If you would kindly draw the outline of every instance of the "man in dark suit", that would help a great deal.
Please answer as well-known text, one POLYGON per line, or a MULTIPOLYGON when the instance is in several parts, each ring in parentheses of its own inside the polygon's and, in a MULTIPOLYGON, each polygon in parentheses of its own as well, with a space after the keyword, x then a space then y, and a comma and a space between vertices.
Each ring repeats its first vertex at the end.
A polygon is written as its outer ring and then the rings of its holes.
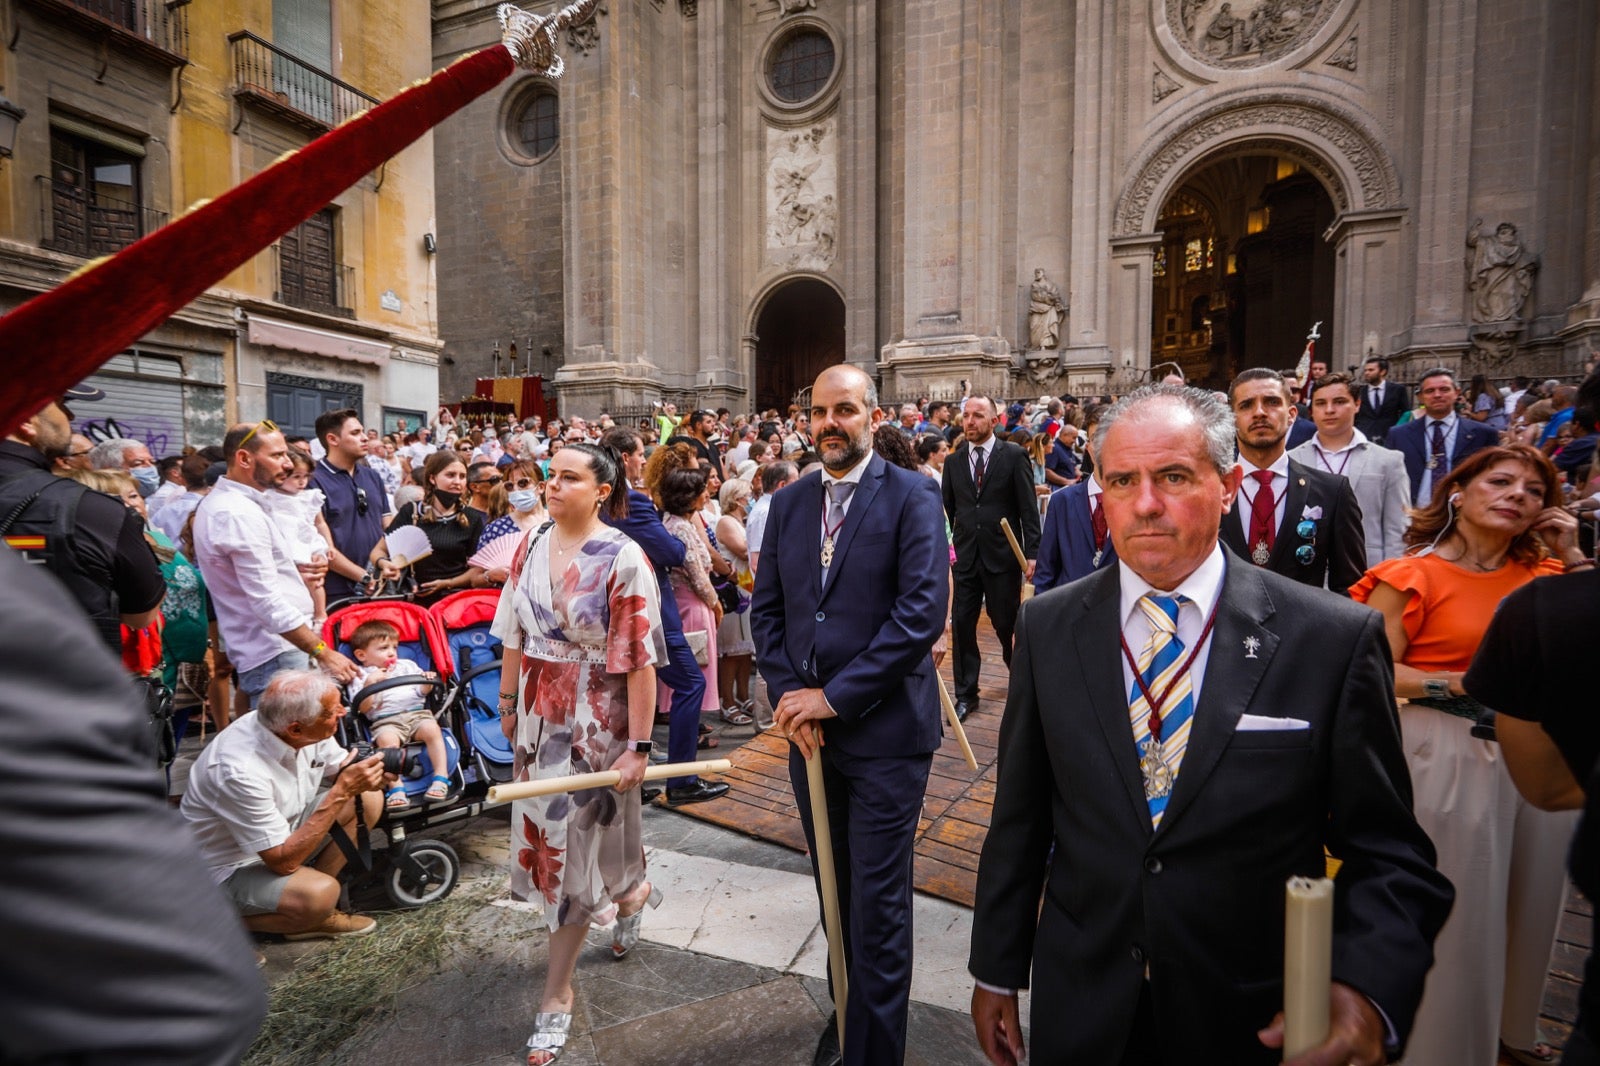
POLYGON ((1390 431, 1385 444, 1403 454, 1411 486, 1413 502, 1424 507, 1430 502, 1434 483, 1472 453, 1498 443, 1498 433, 1487 426, 1458 416, 1456 406, 1460 391, 1453 373, 1446 368, 1435 368, 1424 373, 1418 388, 1425 415, 1390 431))
MULTIPOLYGON (((618 529, 639 545, 653 565, 661 591, 662 630, 670 659, 657 667, 657 678, 672 691, 667 751, 669 762, 694 762, 699 740, 699 717, 706 687, 704 675, 684 637, 681 620, 668 578, 668 570, 684 564, 685 546, 665 528, 649 494, 630 488, 627 516, 617 521, 602 513, 602 521, 618 529)), ((602 436, 601 444, 619 454, 629 485, 638 483, 643 471, 644 451, 642 440, 634 430, 615 426, 602 436)), ((713 782, 691 775, 667 779, 667 805, 675 807, 716 798, 730 790, 727 782, 713 782)), ((659 791, 647 786, 641 795, 648 803, 659 791)))
MULTIPOLYGON (((848 985, 843 1061, 853 1066, 886 1066, 904 1058, 912 956, 912 848, 933 755, 941 740, 939 701, 930 651, 941 633, 948 592, 948 550, 937 492, 930 478, 887 464, 872 451, 872 422, 878 416, 876 390, 865 372, 842 364, 822 372, 812 391, 812 423, 824 467, 772 498, 750 614, 758 657, 774 706, 774 723, 792 738, 790 773, 808 842, 814 844, 805 760, 815 750, 822 761, 838 886, 848 985)), ((817 1063, 840 1061, 831 1022, 817 1048, 817 1063)))
POLYGON ((1097 463, 1119 566, 1029 601, 1021 612, 1009 698, 1001 731, 998 790, 978 876, 970 968, 977 981, 972 1012, 980 1043, 993 1063, 1014 1064, 1024 1053, 1014 990, 1032 983, 1033 1061, 1056 1064, 1160 1066, 1197 1061, 1264 1066, 1280 1061, 1285 880, 1324 874, 1324 847, 1342 862, 1334 901, 1330 1035, 1314 1061, 1373 1066, 1402 1051, 1453 893, 1410 809, 1410 786, 1395 713, 1392 671, 1381 616, 1234 559, 1216 541, 1240 481, 1229 409, 1204 392, 1163 386, 1136 391, 1101 420, 1097 463))
POLYGON ((964 441, 946 461, 941 481, 944 509, 952 528, 955 551, 952 635, 954 682, 958 716, 963 718, 978 706, 978 681, 981 662, 975 631, 980 609, 986 606, 1006 663, 1010 663, 1013 634, 1023 580, 1032 580, 1040 536, 1040 524, 1031 462, 1025 450, 994 435, 999 414, 992 400, 976 395, 967 399, 962 418, 964 441), (1007 519, 1029 562, 1024 573, 999 524, 1007 519))
MULTIPOLYGON (((1055 491, 1046 512, 1033 579, 1036 593, 1070 583, 1116 561, 1115 548, 1109 537, 1103 509, 1100 504, 1102 486, 1091 473, 1075 484, 1055 491)), ((1102 408, 1091 407, 1083 430, 1090 436, 1086 450, 1093 463, 1093 436, 1102 408)))
POLYGON ((1275 370, 1253 369, 1242 372, 1230 386, 1229 396, 1234 415, 1238 452, 1244 471, 1239 492, 1221 526, 1221 539, 1239 558, 1314 587, 1324 587, 1344 596, 1366 570, 1365 534, 1359 505, 1348 479, 1303 465, 1287 457, 1285 440, 1294 412, 1283 377, 1275 370))
POLYGON ((1384 444, 1386 435, 1410 407, 1409 393, 1404 385, 1388 382, 1389 363, 1385 358, 1377 357, 1366 360, 1363 370, 1365 386, 1359 397, 1360 408, 1356 418, 1356 427, 1372 442, 1384 444))

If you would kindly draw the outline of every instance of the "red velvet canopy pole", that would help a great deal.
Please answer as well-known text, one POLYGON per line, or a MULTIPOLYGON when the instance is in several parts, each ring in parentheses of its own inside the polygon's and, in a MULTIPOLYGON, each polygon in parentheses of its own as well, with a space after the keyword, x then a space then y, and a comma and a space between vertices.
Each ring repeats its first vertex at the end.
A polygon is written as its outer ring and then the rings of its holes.
POLYGON ((379 106, 352 119, 220 197, 157 230, 108 259, 90 265, 57 288, 27 302, 0 319, 0 363, 13 375, 0 394, 0 434, 10 433, 27 418, 151 330, 438 123, 504 80, 517 65, 507 47, 494 46, 464 57, 379 106))

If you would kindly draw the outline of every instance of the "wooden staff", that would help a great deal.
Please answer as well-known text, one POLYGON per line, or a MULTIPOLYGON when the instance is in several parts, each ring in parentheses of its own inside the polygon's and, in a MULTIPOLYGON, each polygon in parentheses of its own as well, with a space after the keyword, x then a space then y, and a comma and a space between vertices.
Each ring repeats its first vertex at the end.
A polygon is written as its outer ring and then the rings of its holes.
POLYGON ((845 1024, 848 988, 843 947, 840 911, 829 817, 819 748, 806 761, 809 797, 812 812, 814 844, 824 913, 824 922, 829 948, 829 963, 840 1049, 845 1046, 845 1024))
POLYGON ((1008 519, 1002 518, 1000 524, 1004 533, 1024 575, 1021 596, 1021 600, 1027 600, 1033 597, 1035 590, 1031 582, 1026 579, 1026 574, 1028 562, 1021 546, 1010 526, 1008 519))
MULTIPOLYGON (((612 770, 514 783, 495 785, 488 790, 487 799, 489 803, 499 803, 575 791, 605 787, 613 787, 622 779, 619 772, 612 770)), ((703 761, 649 766, 644 773, 644 781, 652 781, 667 778, 731 770, 732 764, 727 758, 703 761)))
POLYGON ((957 714, 956 708, 941 675, 935 670, 935 677, 945 715, 960 746, 970 769, 977 772, 979 766, 970 744, 963 725, 957 714))

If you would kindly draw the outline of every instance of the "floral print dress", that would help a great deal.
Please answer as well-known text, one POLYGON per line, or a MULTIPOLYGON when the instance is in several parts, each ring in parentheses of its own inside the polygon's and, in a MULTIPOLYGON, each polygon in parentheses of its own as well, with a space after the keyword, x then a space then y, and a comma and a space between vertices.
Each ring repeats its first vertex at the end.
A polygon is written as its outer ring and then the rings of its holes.
MULTIPOLYGON (((627 672, 666 661, 656 577, 642 550, 623 534, 605 526, 593 535, 553 582, 549 567, 551 535, 535 537, 530 550, 519 546, 517 570, 502 596, 491 632, 522 652, 513 780, 522 781, 607 770, 624 751, 628 737, 627 672)), ((512 809, 511 890, 516 899, 543 902, 547 926, 611 923, 615 915, 614 900, 635 890, 645 875, 639 796, 602 788, 514 802, 512 809)))

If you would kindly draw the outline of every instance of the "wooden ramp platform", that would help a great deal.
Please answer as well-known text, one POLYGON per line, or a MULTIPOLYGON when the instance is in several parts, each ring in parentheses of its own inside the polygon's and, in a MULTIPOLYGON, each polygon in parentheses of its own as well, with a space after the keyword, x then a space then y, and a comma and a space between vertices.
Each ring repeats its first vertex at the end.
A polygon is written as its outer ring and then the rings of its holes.
MULTIPOLYGON (((949 729, 941 749, 935 754, 915 847, 915 889, 969 907, 973 904, 978 860, 993 805, 998 734, 1008 677, 995 637, 985 618, 978 631, 984 666, 980 676, 980 708, 964 724, 980 770, 971 771, 949 729)), ((789 743, 783 736, 771 732, 758 734, 727 755, 734 769, 720 777, 732 786, 721 799, 682 807, 678 812, 802 851, 806 846, 788 774, 789 743)), ((721 731, 722 748, 740 740, 738 729, 721 731)), ((952 682, 948 658, 941 672, 947 686, 952 682)))

